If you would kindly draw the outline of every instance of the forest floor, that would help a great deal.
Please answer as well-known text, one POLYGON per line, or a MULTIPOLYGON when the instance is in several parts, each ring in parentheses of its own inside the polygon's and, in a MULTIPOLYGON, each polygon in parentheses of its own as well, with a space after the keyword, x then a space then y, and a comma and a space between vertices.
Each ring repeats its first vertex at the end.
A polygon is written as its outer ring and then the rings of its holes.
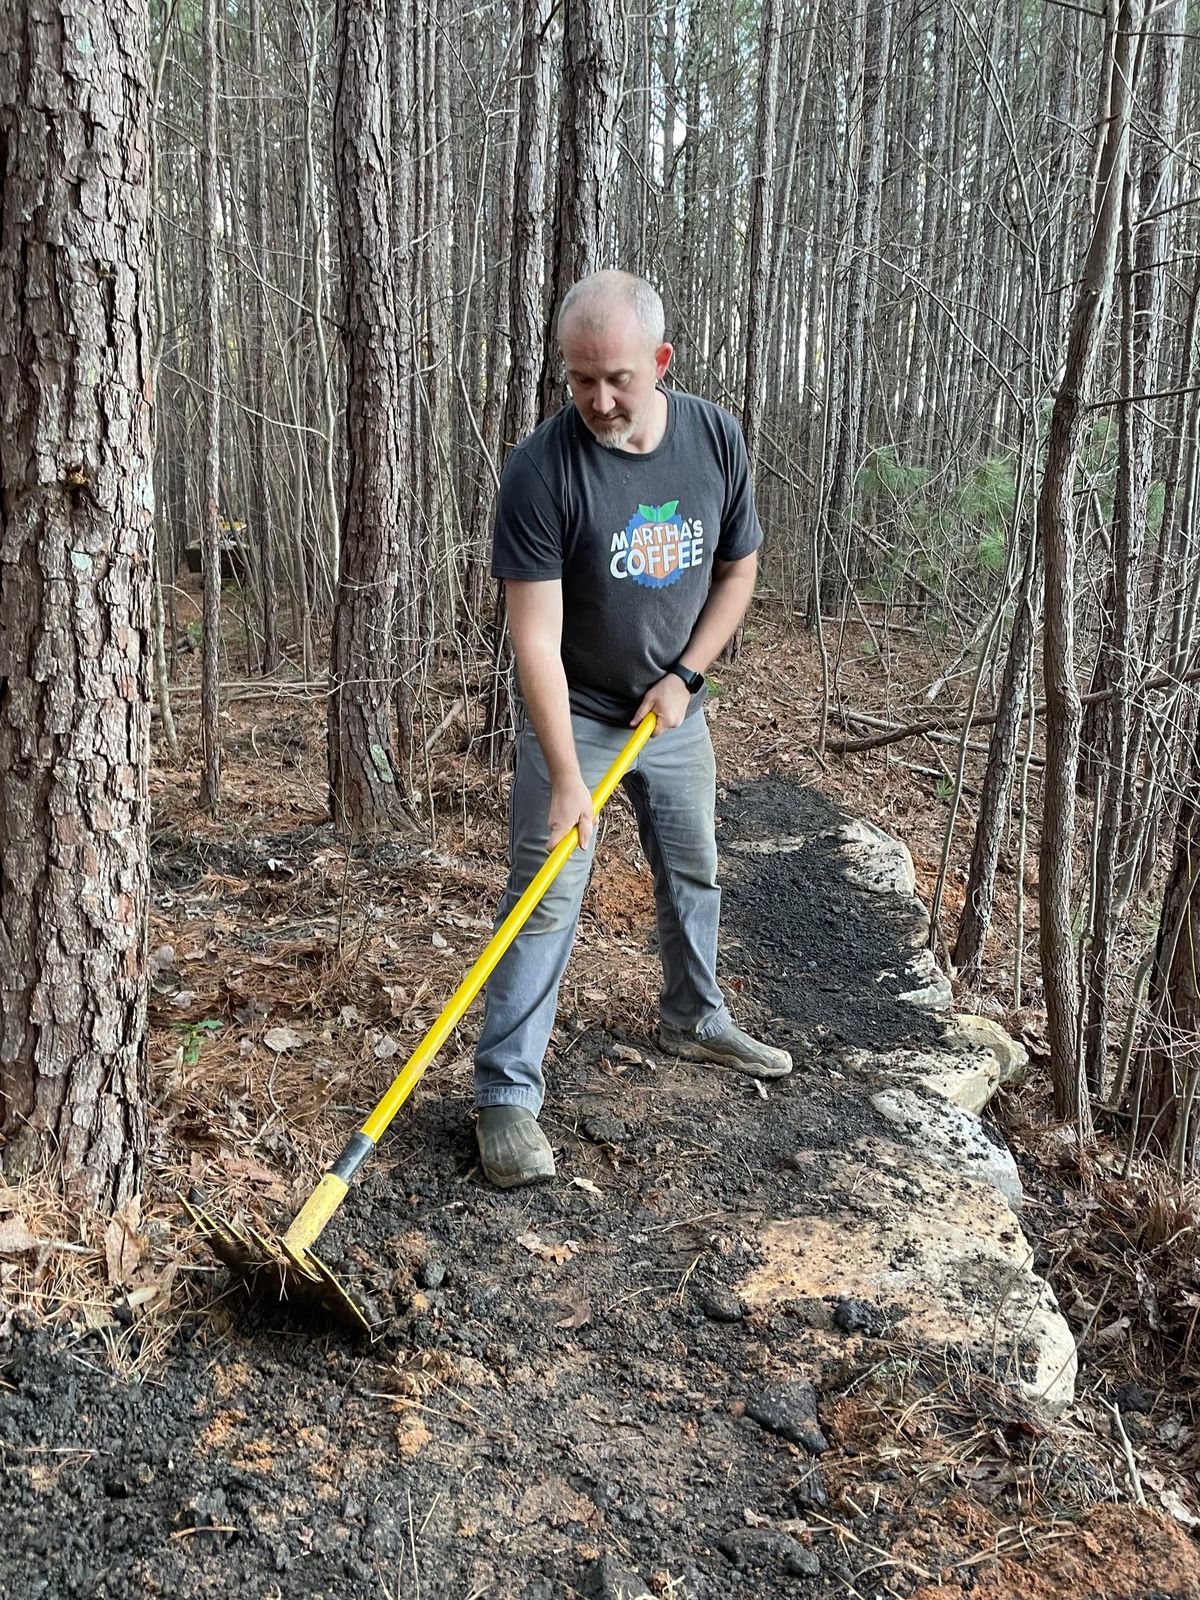
MULTIPOLYGON (((418 1089, 321 1244, 327 1256, 373 1295, 385 1321, 374 1342, 319 1330, 245 1298, 186 1226, 174 1194, 199 1183, 219 1210, 285 1219, 370 1108, 486 939, 504 870, 504 786, 452 718, 423 773, 426 834, 343 847, 326 820, 323 701, 292 689, 227 702, 222 820, 195 808, 196 761, 155 763, 152 859, 151 1184, 143 1203, 96 1232, 35 1189, 0 1192, 0 1594, 18 1600, 140 1595, 493 1600, 873 1596, 934 1600, 1177 1600, 1200 1595, 1200 1557, 1187 1525, 1195 1511, 1195 1219, 1186 1196, 1102 1145, 1084 1161, 1049 1118, 1041 1079, 993 1107, 1017 1153, 1029 1198, 1022 1224, 1082 1343, 1079 1402, 1051 1429, 967 1369, 905 1342, 900 1329, 847 1328, 840 1356, 789 1315, 746 1313, 736 1297, 763 1217, 787 1217, 807 1179, 789 1159, 798 1144, 841 1149, 859 1136, 864 1103, 849 1090, 843 1047, 908 1042, 938 1024, 894 1000, 877 975, 903 964, 888 922, 851 887, 819 830, 843 813, 870 819, 910 845, 924 901, 933 900, 948 811, 947 746, 820 760, 813 753, 821 672, 812 645, 759 620, 708 709, 719 761, 721 851, 788 833, 813 841, 789 857, 742 855, 725 894, 723 975, 737 1016, 796 1053, 793 1077, 763 1088, 662 1058, 653 1041, 657 979, 649 876, 623 805, 608 814, 555 1032, 544 1121, 559 1162, 556 1184, 499 1195, 480 1181, 469 1114, 475 1007, 418 1089), (752 1420, 763 1390, 782 1381, 806 1415, 796 1444, 752 1420)), ((837 669, 846 704, 902 721, 939 662, 905 635, 874 643, 856 628, 837 669)), ((1016 873, 1002 880, 988 988, 962 1003, 1002 1020, 1045 1066, 1033 948, 1020 997, 1010 987, 1016 873)), ((942 899, 943 925, 954 929, 966 861, 960 824, 942 899)), ((175 704, 185 742, 194 747, 196 699, 186 683, 175 704)))

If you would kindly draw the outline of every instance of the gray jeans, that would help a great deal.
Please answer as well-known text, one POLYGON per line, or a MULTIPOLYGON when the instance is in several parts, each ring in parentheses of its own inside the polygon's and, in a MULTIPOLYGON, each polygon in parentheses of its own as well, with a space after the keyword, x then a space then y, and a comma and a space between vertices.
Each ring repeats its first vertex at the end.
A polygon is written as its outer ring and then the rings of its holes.
MULTIPOLYGON (((716 763, 703 711, 647 742, 623 784, 633 806, 643 849, 653 873, 659 946, 664 971, 659 1014, 664 1025, 708 1039, 731 1021, 715 976, 720 902, 714 829, 716 763)), ((478 1107, 511 1103, 539 1112, 544 1098, 543 1059, 555 1018, 559 987, 574 940, 579 910, 591 868, 597 832, 587 850, 573 854, 491 976, 486 987, 484 1020, 476 1051, 475 1096, 478 1107)), ((510 811, 509 879, 497 918, 506 916, 545 859, 547 849, 550 785, 546 764, 532 727, 526 723, 518 732, 510 811)), ((575 746, 585 781, 593 790, 626 741, 631 731, 573 715, 575 746)))

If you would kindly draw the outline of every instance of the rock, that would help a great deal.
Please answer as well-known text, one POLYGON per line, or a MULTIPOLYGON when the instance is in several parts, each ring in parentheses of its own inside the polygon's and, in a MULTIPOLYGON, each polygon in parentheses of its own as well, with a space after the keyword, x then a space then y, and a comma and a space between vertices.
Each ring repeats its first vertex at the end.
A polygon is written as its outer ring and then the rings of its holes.
POLYGON ((828 1151, 813 1157, 813 1194, 846 1196, 840 1208, 764 1224, 756 1241, 762 1262, 737 1287, 750 1312, 769 1312, 805 1296, 862 1301, 884 1313, 898 1304, 904 1307, 903 1333, 917 1341, 967 1354, 976 1366, 1011 1386, 1040 1418, 1057 1418, 1073 1398, 1076 1369, 1075 1343, 1050 1289, 1033 1271, 1033 1254, 1002 1195, 990 1185, 946 1172, 921 1156, 897 1146, 878 1146, 856 1162, 828 1151))
POLYGON ((849 1064, 891 1082, 923 1087, 977 1115, 985 1108, 1001 1083, 1016 1083, 1027 1068, 1027 1053, 990 1020, 966 1014, 947 1019, 938 1042, 916 1049, 903 1049, 882 1054, 855 1050, 845 1053, 849 1064))
POLYGON ((838 1301, 832 1316, 832 1324, 847 1334, 861 1331, 876 1334, 880 1332, 887 1321, 878 1309, 856 1299, 843 1299, 838 1301))
POLYGON ((785 1380, 768 1386, 747 1403, 746 1412, 763 1427, 790 1442, 799 1445, 813 1455, 821 1454, 830 1447, 818 1424, 816 1391, 808 1380, 785 1380))
POLYGON ((701 1291, 698 1296, 698 1304, 705 1316, 715 1321, 727 1323, 734 1323, 742 1320, 745 1314, 745 1308, 738 1296, 720 1288, 710 1288, 701 1291))
POLYGON ((731 841, 727 848, 736 853, 751 855, 768 855, 798 853, 809 843, 812 835, 782 835, 773 839, 763 840, 743 840, 731 841))
POLYGON ((584 1581, 583 1593, 591 1600, 652 1600, 648 1586, 637 1573, 625 1567, 610 1555, 602 1555, 589 1569, 584 1581))
POLYGON ((818 1576, 821 1569, 818 1557, 781 1530, 766 1528, 738 1528, 729 1532, 718 1541, 718 1547, 739 1570, 781 1569, 788 1576, 818 1576))
POLYGON ((627 1125, 622 1119, 607 1113, 595 1113, 585 1117, 582 1122, 582 1130, 586 1138, 595 1143, 617 1145, 627 1138, 627 1125))
POLYGON ((980 1048, 991 1053, 995 1058, 999 1072, 999 1082, 1005 1086, 1018 1085, 1029 1077, 1029 1053, 992 1019, 969 1013, 960 1013, 951 1019, 950 1025, 957 1037, 970 1046, 980 1048))
POLYGON ((915 872, 911 855, 906 845, 865 820, 852 820, 837 830, 842 842, 840 852, 846 863, 846 873, 851 882, 872 892, 913 897, 916 890, 915 872))
POLYGON ((1020 1210, 1025 1198, 1017 1166, 1009 1148, 990 1139, 975 1115, 939 1095, 897 1086, 872 1095, 871 1104, 893 1124, 904 1141, 937 1166, 990 1184, 1001 1192, 1014 1210, 1020 1210))
POLYGON ((418 1272, 418 1280, 424 1289, 435 1290, 441 1286, 446 1276, 446 1267, 440 1262, 434 1259, 430 1259, 423 1263, 418 1272))
POLYGON ((918 951, 910 961, 905 973, 905 980, 914 986, 896 997, 901 1001, 928 1009, 941 1010, 953 1004, 953 991, 948 978, 939 969, 931 951, 926 948, 918 951))
POLYGON ((800 1475, 790 1491, 791 1497, 797 1507, 816 1507, 828 1505, 828 1486, 823 1472, 817 1462, 810 1462, 803 1465, 800 1475))

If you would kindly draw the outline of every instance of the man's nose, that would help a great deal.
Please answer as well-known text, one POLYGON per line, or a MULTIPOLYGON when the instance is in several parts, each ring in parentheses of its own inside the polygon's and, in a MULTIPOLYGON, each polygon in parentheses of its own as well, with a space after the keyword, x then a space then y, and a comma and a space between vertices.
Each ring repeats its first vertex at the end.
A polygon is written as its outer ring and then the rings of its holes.
POLYGON ((603 383, 597 383, 593 393, 592 402, 593 410, 597 415, 605 416, 613 409, 614 391, 609 390, 603 383))

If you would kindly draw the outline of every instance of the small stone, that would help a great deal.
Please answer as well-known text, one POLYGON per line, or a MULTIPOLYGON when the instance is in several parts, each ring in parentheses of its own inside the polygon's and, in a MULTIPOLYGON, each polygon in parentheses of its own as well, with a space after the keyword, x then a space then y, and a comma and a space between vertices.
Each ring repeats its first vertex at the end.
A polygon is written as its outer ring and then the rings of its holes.
POLYGON ((582 1130, 586 1138, 595 1143, 602 1144, 620 1144, 627 1136, 627 1125, 619 1118, 603 1112, 584 1117, 582 1124, 582 1130))
POLYGON ((833 1312, 833 1324, 847 1334, 862 1331, 874 1334, 878 1332, 882 1324, 882 1318, 877 1310, 860 1299, 849 1298, 838 1301, 833 1312))
POLYGON ((621 1565, 615 1558, 607 1554, 602 1556, 589 1568, 584 1581, 583 1593, 591 1600, 648 1600, 649 1592, 647 1585, 636 1572, 621 1565))
POLYGON ((704 1315, 712 1320, 725 1323, 734 1323, 742 1320, 745 1315, 745 1306, 739 1297, 730 1291, 719 1288, 702 1290, 698 1297, 698 1304, 704 1315))
POLYGON ((830 1447, 818 1424, 816 1391, 808 1380, 791 1380, 770 1385, 747 1404, 747 1413, 763 1427, 790 1442, 799 1445, 814 1456, 823 1453, 830 1447))
POLYGON ((446 1267, 440 1262, 434 1259, 429 1259, 420 1267, 418 1274, 418 1279, 423 1288, 430 1290, 436 1290, 442 1285, 446 1276, 446 1267))
POLYGON ((793 1538, 780 1530, 768 1528, 738 1528, 725 1535, 717 1546, 739 1570, 781 1569, 787 1576, 817 1576, 820 1572, 820 1562, 816 1555, 802 1546, 793 1538))
POLYGON ((805 1465, 800 1477, 791 1490, 792 1499, 798 1507, 824 1506, 828 1504, 828 1488, 823 1472, 816 1463, 812 1462, 805 1465))
POLYGON ((831 1308, 821 1299, 814 1296, 798 1296, 785 1302, 784 1310, 803 1324, 818 1331, 830 1331, 834 1326, 831 1308))

